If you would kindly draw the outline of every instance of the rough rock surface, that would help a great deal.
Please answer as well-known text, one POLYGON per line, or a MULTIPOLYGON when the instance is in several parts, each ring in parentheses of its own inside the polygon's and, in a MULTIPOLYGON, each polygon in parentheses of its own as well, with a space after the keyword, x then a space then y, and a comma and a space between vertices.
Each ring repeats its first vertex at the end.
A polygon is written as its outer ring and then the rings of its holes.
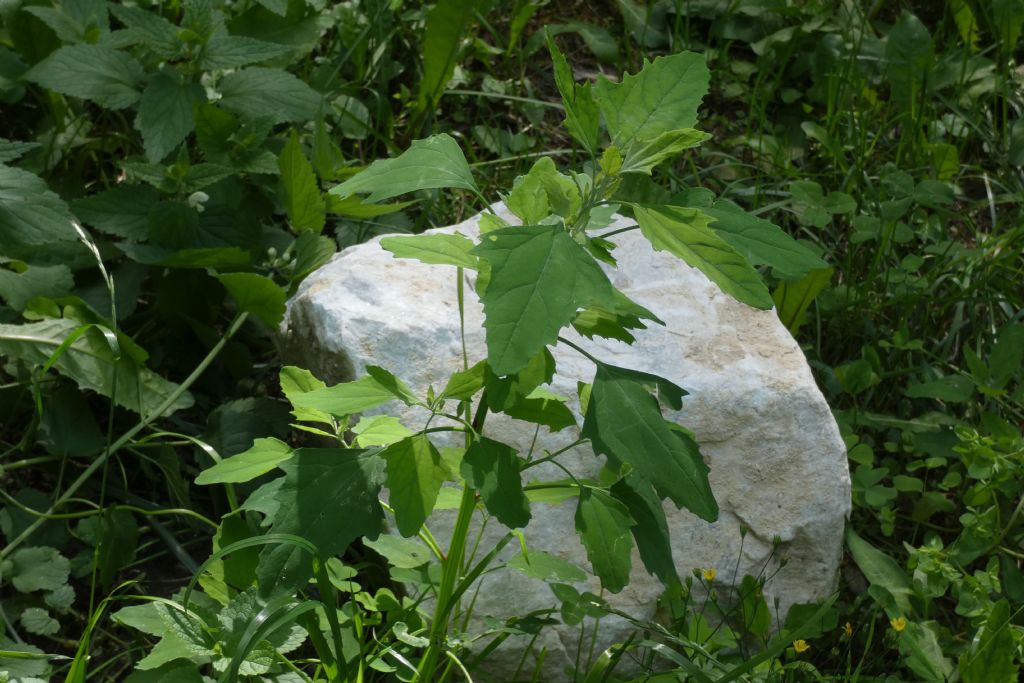
MULTIPOLYGON (((711 470, 711 487, 722 509, 719 521, 710 524, 668 503, 666 507, 679 574, 685 577, 695 568, 715 567, 721 588, 747 574, 772 576, 764 592, 772 610, 777 598, 782 619, 791 605, 823 599, 835 588, 845 519, 850 509, 850 482, 845 450, 835 423, 798 345, 771 311, 756 311, 723 294, 703 274, 665 253, 655 252, 637 230, 616 236, 618 269, 609 273, 615 286, 666 322, 638 332, 633 347, 614 341, 580 339, 571 331, 563 332, 601 359, 624 367, 661 374, 690 392, 680 413, 670 417, 693 431, 711 470), (750 530, 741 541, 741 526, 750 530)), ((430 384, 439 390, 462 363, 454 266, 432 266, 394 257, 379 247, 379 239, 347 249, 305 281, 289 305, 281 339, 286 361, 306 367, 330 383, 354 379, 369 365, 383 365, 421 392, 430 384)), ((557 604, 544 584, 507 569, 489 576, 474 606, 478 615, 510 616, 557 604)), ((534 518, 525 533, 530 546, 556 553, 589 569, 585 553, 573 530, 573 503, 534 507, 534 518)), ((634 549, 632 582, 620 595, 607 596, 613 605, 641 619, 652 618, 662 585, 646 572, 634 549)), ((533 649, 548 648, 542 680, 561 681, 563 666, 575 660, 579 628, 559 627, 545 630, 533 649)), ((576 381, 592 381, 593 365, 570 348, 553 348, 559 373, 551 390, 568 397, 575 412, 576 381)), ((466 338, 471 362, 485 356, 481 309, 466 273, 466 338)), ((528 451, 534 431, 494 415, 487 424, 489 434, 528 451)), ((561 461, 583 476, 594 476, 601 461, 585 446, 568 453, 561 461)), ((595 654, 628 635, 627 621, 603 619, 595 654)), ((542 429, 537 447, 553 450, 577 438, 572 428, 553 435, 542 429)), ((445 230, 476 236, 475 218, 445 230)), ((423 416, 408 410, 398 414, 412 429, 423 423, 423 416)), ((516 644, 512 638, 502 649, 514 664, 516 644)), ((502 206, 495 210, 514 221, 502 206)))

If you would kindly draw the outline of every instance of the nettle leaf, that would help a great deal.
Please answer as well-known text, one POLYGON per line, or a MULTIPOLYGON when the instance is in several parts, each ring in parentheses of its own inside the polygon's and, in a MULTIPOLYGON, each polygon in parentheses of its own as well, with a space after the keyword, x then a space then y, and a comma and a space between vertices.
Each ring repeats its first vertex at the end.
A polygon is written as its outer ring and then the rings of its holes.
MULTIPOLYGON (((601 363, 597 367, 582 431, 583 436, 591 439, 596 452, 607 456, 614 467, 630 464, 639 476, 652 483, 661 497, 668 497, 678 506, 684 506, 703 519, 710 521, 717 519, 719 510, 708 481, 708 469, 693 438, 673 428, 662 416, 657 401, 644 385, 652 381, 652 376, 601 363)), ((666 381, 660 387, 660 393, 671 404, 677 404, 681 397, 678 387, 666 381)))
POLYGON ((596 336, 624 341, 631 344, 636 340, 629 330, 646 329, 646 325, 642 321, 647 319, 661 325, 665 323, 649 310, 633 301, 616 288, 612 300, 590 305, 578 313, 572 322, 573 327, 581 334, 591 339, 596 336))
POLYGON ((67 583, 70 573, 70 561, 53 548, 44 546, 39 546, 19 549, 10 556, 10 568, 5 570, 5 578, 9 579, 16 590, 23 593, 57 590, 67 583))
POLYGON ((582 197, 579 187, 572 178, 558 171, 551 157, 542 157, 535 162, 527 174, 517 178, 507 201, 509 209, 522 220, 524 224, 539 223, 552 213, 567 219, 576 216, 582 207, 582 197))
POLYGON ((101 45, 82 44, 61 47, 25 74, 24 78, 62 94, 89 100, 109 109, 123 109, 135 103, 141 96, 140 89, 145 73, 142 65, 129 54, 101 45))
POLYGON ((531 515, 529 503, 523 491, 520 473, 520 460, 515 449, 505 444, 484 437, 473 442, 467 450, 461 462, 461 473, 468 485, 478 490, 488 511, 503 524, 511 528, 525 527, 529 522, 531 515))
POLYGON ((428 189, 453 188, 479 193, 470 168, 457 142, 449 135, 443 133, 421 140, 413 141, 409 149, 396 158, 375 161, 366 169, 347 181, 331 189, 329 193, 343 197, 359 193, 369 193, 366 202, 378 202, 411 192, 428 189))
POLYGON ((291 52, 292 48, 287 46, 260 40, 246 36, 232 36, 222 31, 217 33, 206 43, 198 61, 199 68, 206 70, 218 70, 236 68, 275 59, 291 52))
POLYGON ((60 630, 60 625, 58 621, 51 616, 47 610, 37 607, 29 607, 24 610, 19 619, 23 627, 30 633, 37 635, 54 635, 60 630))
POLYGON ((358 424, 351 428, 356 437, 355 442, 358 447, 365 448, 371 446, 387 446, 411 436, 415 433, 403 425, 398 418, 386 415, 379 415, 360 419, 358 424))
POLYGON ((633 140, 651 141, 669 132, 692 128, 696 122, 698 108, 709 87, 710 74, 702 56, 691 52, 683 52, 659 58, 652 63, 645 60, 643 69, 635 75, 625 74, 618 84, 600 77, 596 84, 596 100, 614 142, 625 150, 633 140))
POLYGON ((159 162, 184 141, 194 128, 193 105, 205 101, 205 94, 201 85, 194 83, 183 83, 169 73, 163 72, 153 76, 143 91, 135 124, 136 129, 142 133, 144 148, 150 162, 159 162))
POLYGON ((388 446, 380 455, 387 463, 387 486, 389 490, 389 503, 394 510, 396 525, 400 533, 407 537, 415 535, 433 510, 442 483, 446 477, 446 471, 439 452, 424 434, 418 434, 388 446))
MULTIPOLYGON (((298 449, 293 457, 279 465, 286 475, 258 489, 242 507, 266 512, 272 510, 263 524, 270 524, 271 532, 301 536, 317 547, 323 557, 341 554, 351 542, 362 536, 376 537, 382 528, 383 515, 378 499, 383 476, 383 463, 376 451, 337 449, 307 449, 298 449)), ((312 558, 306 552, 291 545, 267 546, 261 553, 257 574, 261 595, 265 597, 274 593, 294 591, 304 584, 312 574, 312 558)))
POLYGON ((582 86, 576 84, 571 67, 556 45, 550 32, 547 32, 546 39, 553 63, 555 83, 564 104, 566 113, 565 124, 566 130, 588 150, 593 153, 597 150, 600 118, 598 108, 589 83, 582 86))
POLYGON ((248 67, 227 75, 219 81, 218 88, 223 96, 218 104, 227 110, 249 118, 268 117, 276 123, 308 121, 314 119, 322 96, 300 79, 285 70, 260 67, 248 67))
POLYGON ((276 468, 279 464, 292 457, 294 453, 293 449, 285 443, 275 438, 258 438, 248 450, 224 459, 199 474, 194 481, 198 484, 203 485, 226 483, 242 483, 250 481, 276 468))
POLYGON ((719 200, 711 207, 700 207, 701 211, 714 219, 711 229, 731 245, 753 265, 769 265, 787 279, 798 279, 812 270, 828 268, 828 264, 807 247, 794 239, 773 223, 750 214, 728 200, 719 200))
POLYGON ((161 200, 158 191, 149 185, 126 185, 116 187, 72 201, 71 205, 74 212, 82 221, 108 234, 134 241, 144 241, 148 239, 150 214, 161 200))
MULTIPOLYGON (((169 382, 126 354, 116 360, 104 335, 95 327, 86 331, 64 350, 53 364, 54 368, 77 383, 80 388, 94 391, 114 400, 118 405, 150 417, 163 401, 178 388, 177 384, 169 382), (116 384, 114 380, 115 370, 117 374, 116 384)), ((21 325, 0 325, 0 354, 36 366, 44 366, 60 345, 81 326, 78 322, 65 319, 49 319, 21 325)), ((188 392, 183 392, 167 409, 166 415, 191 406, 194 401, 188 392)))
POLYGON ((726 293, 745 304, 764 310, 771 309, 774 303, 758 272, 731 246, 708 227, 712 219, 700 210, 668 206, 653 206, 649 207, 634 205, 634 214, 642 233, 657 250, 668 251, 703 273, 726 293))
POLYGON ((471 253, 475 245, 471 240, 458 233, 453 234, 430 234, 396 237, 386 237, 381 240, 381 247, 400 258, 412 258, 428 264, 451 265, 474 270, 478 269, 478 258, 471 253))
POLYGON ((632 472, 628 476, 615 483, 611 488, 611 496, 623 503, 636 523, 631 529, 635 542, 644 565, 649 573, 658 577, 663 583, 668 584, 679 580, 673 557, 669 530, 662 503, 653 486, 650 482, 632 472))
POLYGON ((321 195, 313 169, 304 152, 297 132, 293 130, 282 150, 278 158, 278 164, 285 206, 291 228, 294 232, 311 231, 318 234, 323 230, 326 218, 326 205, 321 195))
POLYGON ((235 300, 239 310, 250 313, 272 329, 276 329, 284 316, 286 295, 284 290, 269 278, 253 273, 218 274, 217 279, 222 283, 235 300))
POLYGON ((644 173, 649 175, 656 166, 666 160, 674 157, 684 150, 698 146, 712 136, 708 134, 692 128, 683 128, 663 133, 650 140, 639 140, 627 146, 624 160, 620 169, 620 173, 644 173))
POLYGON ((35 174, 16 168, 0 164, 0 244, 29 247, 76 239, 75 233, 71 225, 73 218, 65 202, 48 188, 47 184, 35 174))
POLYGON ((485 386, 486 368, 486 361, 480 361, 468 369, 454 373, 450 377, 441 395, 444 399, 467 400, 485 386))
POLYGON ((0 299, 5 300, 12 309, 23 312, 29 300, 35 297, 56 298, 69 295, 74 286, 74 280, 70 269, 65 265, 53 266, 28 266, 20 273, 0 267, 0 299))
POLYGON ((486 316, 485 323, 489 365, 496 375, 506 375, 519 371, 542 349, 556 340, 558 332, 573 319, 578 308, 613 298, 613 287, 593 258, 562 229, 555 226, 518 226, 497 230, 484 236, 474 251, 491 265, 491 277, 482 299, 486 316))
POLYGON ((293 366, 283 366, 279 374, 279 379, 282 391, 287 399, 294 405, 292 413, 296 419, 306 421, 330 423, 332 419, 330 413, 315 409, 306 409, 295 407, 295 399, 301 395, 319 389, 325 388, 326 384, 307 370, 293 366))
POLYGON ((172 59, 178 56, 184 44, 178 36, 178 28, 155 12, 111 2, 110 9, 120 22, 138 34, 148 50, 152 51, 158 56, 164 59, 172 59))
POLYGON ((575 516, 575 524, 595 573, 599 578, 603 588, 613 593, 621 591, 629 582, 632 543, 629 529, 636 523, 624 504, 599 489, 585 488, 580 491, 579 501, 575 516))
POLYGON ((541 388, 537 388, 524 397, 519 397, 501 411, 515 419, 546 426, 553 432, 557 432, 568 427, 576 426, 575 416, 565 403, 565 399, 541 388))
POLYGON ((382 405, 396 398, 392 391, 370 376, 365 376, 355 381, 312 390, 289 398, 295 408, 321 411, 340 418, 382 405))

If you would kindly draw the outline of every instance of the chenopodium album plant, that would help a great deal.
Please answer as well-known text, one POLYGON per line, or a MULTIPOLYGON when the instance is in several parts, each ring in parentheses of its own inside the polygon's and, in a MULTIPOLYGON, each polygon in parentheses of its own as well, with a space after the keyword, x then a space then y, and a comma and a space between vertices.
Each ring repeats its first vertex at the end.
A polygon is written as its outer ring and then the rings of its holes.
MULTIPOLYGON (((259 487, 221 523, 213 554, 196 577, 206 593, 188 590, 177 599, 123 609, 115 619, 164 638, 138 668, 213 666, 227 681, 242 675, 273 677, 295 667, 282 656, 308 637, 319 657, 314 676, 334 681, 366 680, 382 673, 404 680, 436 681, 473 664, 463 639, 448 639, 467 591, 532 517, 526 488, 562 488, 576 503, 575 523, 593 570, 605 590, 618 593, 629 582, 631 545, 635 541, 646 569, 667 583, 677 581, 662 504, 666 499, 712 522, 720 512, 707 478, 709 470, 690 431, 663 418, 661 404, 678 411, 686 391, 665 378, 605 363, 559 333, 569 325, 588 338, 599 336, 631 342, 635 331, 658 317, 614 288, 600 264, 615 267, 613 231, 601 235, 615 209, 629 213, 655 249, 667 251, 696 267, 736 299, 763 310, 774 303, 754 265, 768 265, 784 276, 797 276, 823 262, 776 227, 703 190, 685 192, 669 205, 647 205, 619 196, 620 181, 628 174, 650 174, 655 166, 708 137, 694 128, 697 109, 708 87, 709 73, 701 57, 688 52, 658 59, 618 83, 575 84, 566 61, 551 42, 557 84, 565 105, 567 129, 592 158, 583 170, 565 175, 546 157, 518 179, 504 200, 523 225, 508 225, 493 213, 483 215, 477 242, 456 233, 384 238, 381 245, 396 256, 457 267, 460 304, 464 299, 462 270, 474 269, 485 316, 486 358, 454 374, 439 393, 430 388, 423 397, 387 370, 374 366, 354 381, 329 387, 306 371, 286 366, 280 383, 301 429, 341 443, 339 448, 292 448, 276 439, 258 439, 249 451, 227 458, 201 473, 196 483, 234 486, 274 471, 284 473, 259 487), (495 411, 551 428, 575 423, 565 404, 536 391, 558 371, 549 347, 561 342, 594 362, 594 381, 579 390, 584 420, 577 445, 587 442, 605 459, 609 478, 599 483, 574 477, 523 487, 524 469, 557 459, 559 452, 532 457, 486 435, 486 417, 495 411), (362 590, 358 570, 337 558, 361 537, 395 565, 392 578, 425 587, 417 597, 362 590), (467 554, 472 518, 480 508, 511 530, 493 547, 467 554), (457 512, 449 545, 442 550, 427 524, 440 499, 454 493, 457 512), (429 411, 427 425, 407 426, 388 415, 358 418, 358 414, 396 400, 429 411), (400 536, 421 538, 423 544, 382 535, 389 513, 400 536), (458 449, 434 444, 445 433, 459 437, 458 449), (611 140, 601 138, 601 121, 611 140)), ((330 191, 343 197, 366 193, 371 203, 420 190, 457 188, 483 198, 454 138, 441 134, 415 142, 402 156, 377 162, 330 191)), ((531 563, 547 563, 554 573, 584 578, 522 542, 524 550, 512 564, 534 576, 545 574, 531 563)))

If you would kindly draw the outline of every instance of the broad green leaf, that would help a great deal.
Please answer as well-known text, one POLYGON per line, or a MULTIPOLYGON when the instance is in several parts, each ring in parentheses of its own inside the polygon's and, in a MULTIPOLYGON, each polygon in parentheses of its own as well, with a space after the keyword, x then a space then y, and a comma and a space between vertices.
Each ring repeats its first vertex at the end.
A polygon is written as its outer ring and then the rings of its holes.
POLYGON ((643 69, 636 75, 625 74, 618 84, 599 77, 595 87, 596 100, 615 144, 626 150, 633 141, 651 141, 666 133, 694 127, 697 117, 697 109, 708 90, 710 75, 703 56, 689 52, 681 52, 670 56, 660 57, 652 63, 645 60, 643 69))
MULTIPOLYGON (((678 506, 684 506, 703 519, 710 521, 717 519, 718 507, 708 481, 708 468, 692 438, 670 427, 662 416, 656 399, 632 372, 602 363, 598 366, 589 401, 582 431, 583 436, 591 439, 596 452, 607 456, 614 466, 630 464, 639 476, 653 484, 660 497, 668 497, 678 506)), ((671 402, 678 397, 671 391, 665 397, 671 402)))
MULTIPOLYGON (((254 585, 260 550, 259 546, 239 548, 209 565, 198 580, 206 594, 221 604, 227 604, 231 596, 254 585)), ((254 515, 247 515, 243 510, 237 510, 222 517, 212 541, 212 550, 216 552, 235 543, 261 535, 254 515)))
POLYGON ((366 367, 367 374, 371 377, 382 387, 391 393, 393 396, 407 405, 413 405, 418 402, 418 398, 409 386, 391 372, 381 367, 370 365, 366 367))
POLYGON ((120 22, 139 35, 147 48, 163 59, 173 59, 179 55, 184 45, 178 34, 178 27, 160 16, 157 12, 129 6, 119 3, 110 3, 109 8, 120 22))
MULTIPOLYGON (((157 407, 179 386, 166 380, 125 354, 115 360, 107 340, 99 330, 91 327, 64 349, 52 366, 59 372, 73 380, 83 389, 94 391, 114 400, 118 405, 146 416, 152 416, 157 407), (114 380, 115 370, 117 374, 116 384, 114 380)), ((42 321, 20 325, 0 325, 0 355, 19 360, 33 366, 44 366, 60 345, 80 327, 79 322, 63 319, 48 319, 42 321)), ((167 410, 166 415, 191 406, 193 401, 189 392, 183 392, 167 410)))
POLYGON ((748 575, 743 577, 739 590, 741 595, 740 614, 744 627, 749 633, 762 639, 766 638, 772 625, 772 616, 765 598, 760 582, 754 577, 748 575))
POLYGON ((529 522, 531 515, 529 504, 523 492, 520 474, 520 460, 515 449, 505 444, 482 436, 473 442, 466 451, 461 463, 461 473, 467 484, 479 492, 487 510, 503 524, 511 528, 525 527, 529 522))
POLYGON ((540 580, 578 583, 586 580, 586 575, 584 571, 574 564, 556 555, 538 550, 530 550, 527 554, 521 553, 514 556, 508 561, 507 566, 515 569, 526 575, 540 580))
POLYGON ((826 195, 820 185, 813 181, 795 181, 790 186, 794 209, 801 224, 817 227, 824 227, 829 224, 833 215, 845 214, 854 211, 857 207, 856 201, 848 194, 837 191, 831 191, 826 195))
POLYGON ((926 86, 926 79, 933 63, 933 43, 927 28, 916 16, 907 12, 903 12, 890 31, 885 43, 885 74, 891 86, 891 98, 904 109, 913 112, 916 108, 920 93, 926 86))
POLYGON ((617 500, 624 504, 629 514, 636 522, 631 530, 642 561, 648 572, 656 576, 666 585, 679 580, 672 553, 670 534, 662 503, 651 483, 639 476, 634 472, 614 484, 609 492, 617 500))
POLYGON ((753 265, 767 264, 788 279, 797 279, 816 269, 824 269, 829 266, 808 248, 795 240, 779 227, 768 221, 749 214, 727 200, 719 200, 714 206, 699 209, 715 220, 710 228, 731 245, 753 265))
POLYGON ((260 67, 248 67, 230 74, 220 80, 218 87, 223 97, 218 102, 223 108, 247 118, 268 117, 276 123, 289 122, 304 122, 314 119, 322 96, 300 79, 284 70, 260 67))
POLYGON ((731 246, 709 228, 710 217, 699 210, 667 206, 649 207, 634 205, 634 214, 642 232, 657 250, 663 250, 671 253, 702 272, 725 292, 739 301, 753 307, 765 310, 772 308, 773 301, 758 272, 731 246))
POLYGON ((10 566, 5 571, 5 579, 9 579, 14 588, 22 593, 56 590, 67 583, 70 573, 70 562, 54 548, 43 546, 19 548, 10 557, 10 566))
POLYGON ((553 432, 557 432, 568 427, 576 426, 575 417, 562 398, 548 392, 541 388, 537 388, 526 396, 516 399, 511 405, 507 406, 501 411, 515 419, 546 426, 553 432))
POLYGON ((28 266, 20 273, 0 267, 0 299, 5 300, 10 307, 17 311, 23 311, 30 300, 35 297, 56 298, 69 295, 74 286, 74 280, 70 269, 65 265, 53 266, 28 266))
MULTIPOLYGON (((551 383, 556 368, 555 359, 546 347, 532 357, 524 367, 514 374, 504 377, 498 377, 489 369, 485 371, 485 384, 487 392, 488 410, 503 412, 515 405, 544 384, 551 383)), ((558 398, 552 395, 548 398, 558 398)))
POLYGON ((558 332, 571 321, 578 308, 613 298, 613 287, 593 258, 562 229, 555 226, 516 226, 487 233, 474 251, 491 265, 491 278, 482 299, 486 316, 485 323, 489 365, 496 375, 512 374, 523 368, 536 353, 556 340, 558 332))
POLYGON ((156 189, 148 185, 119 186, 75 200, 71 202, 73 212, 84 222, 108 234, 134 241, 145 241, 149 236, 149 226, 150 214, 161 199, 156 189))
POLYGON ((1013 683, 1018 681, 1019 667, 1016 656, 1016 647, 1013 635, 1013 627, 1010 614, 1010 603, 1004 598, 996 602, 988 616, 984 625, 976 635, 969 651, 961 655, 959 661, 959 671, 963 683, 1013 683))
POLYGON ((379 454, 387 463, 387 486, 389 490, 389 503, 394 510, 396 525, 402 535, 408 537, 416 534, 432 511, 442 483, 446 477, 440 454, 425 434, 418 434, 393 444, 379 454))
POLYGON ((430 234, 396 237, 386 237, 381 240, 381 247, 400 258, 411 258, 430 264, 451 265, 476 270, 478 266, 478 259, 471 252, 474 246, 474 242, 458 233, 453 234, 430 234))
POLYGON ((590 152, 595 153, 598 146, 599 124, 600 119, 597 105, 589 83, 583 86, 576 85, 571 67, 558 48, 550 31, 545 31, 547 44, 553 62, 555 82, 565 107, 565 124, 567 131, 590 152))
POLYGON ((486 371, 486 361, 481 361, 473 366, 463 371, 456 372, 451 375, 442 393, 445 399, 466 400, 472 397, 478 391, 484 387, 486 371))
POLYGON ((33 247, 59 241, 74 240, 76 236, 71 224, 73 217, 64 201, 49 189, 44 181, 30 172, 0 164, 0 244, 27 247, 33 247))
POLYGON ((145 670, 137 670, 124 679, 124 683, 203 683, 204 680, 195 663, 188 661, 174 660, 153 669, 145 670))
POLYGON ((226 458, 200 473, 196 478, 195 483, 202 485, 229 483, 242 483, 247 482, 275 469, 280 463, 292 457, 293 449, 285 443, 275 438, 257 438, 251 448, 241 453, 226 458))
POLYGON ((40 147, 40 143, 15 141, 0 137, 0 164, 4 164, 8 162, 16 160, 32 149, 40 147))
POLYGON ((600 580, 603 588, 613 593, 620 592, 629 582, 632 543, 630 529, 636 523, 624 504, 599 489, 585 488, 580 493, 579 502, 575 516, 575 524, 595 573, 600 580))
MULTIPOLYGON (((945 683, 953 672, 953 665, 945 655, 934 630, 924 623, 916 622, 910 622, 906 626, 904 631, 899 634, 899 648, 905 665, 916 674, 919 680, 937 683, 945 683)), ((985 678, 985 682, 996 680, 992 678, 985 678)))
POLYGON ((292 249, 295 259, 290 282, 289 295, 294 294, 299 284, 311 273, 328 263, 337 251, 337 244, 332 238, 314 234, 310 232, 302 232, 293 243, 292 249))
POLYGON ((533 165, 527 174, 516 179, 513 189, 508 198, 509 209, 522 220, 524 225, 539 222, 553 213, 568 220, 573 219, 579 212, 582 206, 582 196, 579 188, 572 178, 558 171, 551 157, 541 157, 533 165))
POLYGON ((198 61, 199 68, 206 70, 218 70, 236 68, 275 59, 290 53, 292 49, 287 46, 268 42, 245 36, 232 36, 222 32, 214 35, 205 46, 198 61))
MULTIPOLYGON (((301 536, 318 548, 323 557, 340 554, 355 540, 362 536, 376 537, 381 530, 383 517, 378 498, 380 486, 383 479, 383 463, 373 450, 298 449, 293 457, 278 466, 286 473, 283 478, 264 486, 269 490, 264 502, 272 506, 273 514, 264 522, 270 524, 272 533, 301 536)), ((270 545, 262 552, 257 572, 261 596, 292 592, 305 584, 312 573, 312 556, 292 545, 270 545)), ((259 490, 242 506, 251 510, 259 490)))
POLYGON ((235 300, 239 310, 250 313, 272 329, 276 329, 284 317, 286 296, 283 289, 267 277, 253 273, 230 273, 218 275, 217 279, 222 283, 235 300))
POLYGON ((27 73, 24 78, 65 95, 87 99, 109 109, 124 109, 138 101, 144 73, 142 65, 127 53, 100 45, 81 44, 61 47, 27 73))
POLYGON ((846 535, 847 545, 856 564, 872 586, 880 588, 892 596, 895 605, 903 616, 908 618, 914 613, 909 599, 914 592, 910 579, 899 564, 892 558, 875 548, 859 536, 852 528, 848 528, 846 535))
POLYGON ((289 399, 296 408, 318 410, 340 417, 351 415, 381 405, 395 399, 395 395, 371 376, 365 376, 355 381, 312 390, 289 399))
POLYGON ((134 127, 141 132, 146 156, 150 162, 159 162, 184 141, 194 128, 193 106, 205 99, 203 88, 197 84, 188 82, 182 83, 168 72, 161 72, 152 77, 142 94, 134 127))
POLYGON ((906 388, 905 395, 910 398, 930 398, 950 402, 964 402, 970 400, 974 390, 974 382, 968 377, 960 375, 951 375, 927 382, 911 384, 906 388))
POLYGON ((807 311, 819 293, 829 285, 833 272, 832 268, 814 269, 802 278, 794 282, 781 282, 773 293, 772 297, 777 309, 777 314, 790 333, 795 335, 799 328, 804 324, 807 311))
POLYGON ((997 387, 1001 388, 1014 376, 1021 367, 1024 360, 1024 324, 1018 323, 1010 323, 1000 329, 989 358, 989 364, 993 380, 997 387))
POLYGON ((60 630, 60 625, 58 621, 51 616, 49 612, 45 609, 37 607, 29 607, 24 610, 19 619, 21 626, 28 632, 35 635, 50 636, 54 635, 60 630))
POLYGON ((0 636, 0 651, 6 654, 0 655, 0 674, 5 674, 10 682, 17 683, 44 683, 49 669, 48 657, 41 649, 27 643, 10 640, 5 636, 0 636))
MULTIPOLYGON (((257 595, 255 590, 248 590, 232 596, 231 600, 216 616, 221 627, 218 632, 218 651, 227 659, 241 657, 238 672, 241 677, 260 676, 269 672, 274 665, 280 661, 280 655, 289 653, 299 647, 306 639, 306 632, 294 622, 287 622, 271 631, 257 641, 246 641, 246 634, 248 627, 266 617, 267 612, 272 612, 257 595)), ((219 661, 213 667, 218 668, 219 661)))
POLYGON ((387 446, 411 436, 415 433, 403 425, 398 418, 386 415, 378 415, 362 418, 351 430, 356 435, 355 444, 363 449, 370 446, 387 446))
POLYGON ((417 102, 419 111, 426 113, 434 110, 444 88, 453 74, 462 40, 472 25, 474 15, 477 10, 478 0, 439 0, 428 13, 422 50, 423 60, 423 75, 419 83, 417 102))
POLYGON ((133 561, 138 546, 139 528, 133 514, 125 509, 107 508, 100 514, 91 516, 81 521, 76 530, 76 534, 96 549, 97 565, 101 588, 109 592, 122 568, 133 561))
POLYGON ((433 556, 428 548, 422 543, 412 539, 408 539, 390 534, 382 534, 375 540, 364 539, 365 545, 381 555, 393 566, 398 568, 411 569, 421 566, 431 560, 433 556))
POLYGON ((324 228, 326 217, 326 205, 321 195, 313 169, 304 152, 297 133, 293 129, 278 158, 278 163, 285 207, 292 230, 297 233, 309 231, 319 234, 324 228))
POLYGON ((456 188, 479 193, 470 168, 457 142, 449 135, 443 133, 412 142, 409 149, 396 158, 376 160, 366 169, 347 181, 331 189, 329 193, 345 197, 358 193, 369 193, 366 202, 377 202, 415 191, 427 189, 456 188))
POLYGON ((629 330, 646 329, 646 325, 641 321, 649 320, 661 325, 665 325, 654 313, 634 302, 616 288, 612 300, 590 305, 580 312, 572 322, 573 326, 577 331, 591 339, 595 336, 620 340, 631 344, 636 340, 629 330))
POLYGON ((344 197, 340 197, 334 194, 328 194, 324 196, 326 202, 327 210, 330 213, 364 220, 398 212, 407 207, 416 204, 415 200, 382 205, 364 202, 361 198, 355 195, 344 197))
POLYGON ((283 366, 280 372, 279 377, 282 392, 293 406, 292 414, 299 420, 327 423, 331 422, 331 414, 321 410, 295 407, 295 400, 300 395, 326 387, 325 383, 317 378, 308 370, 293 366, 283 366))
POLYGON ((640 140, 626 147, 626 153, 619 172, 624 173, 639 173, 650 174, 655 166, 666 160, 673 158, 683 151, 697 146, 712 136, 708 134, 692 128, 682 128, 665 132, 650 140, 640 140))
POLYGON ((539 224, 552 213, 550 204, 542 182, 536 173, 531 170, 529 173, 516 177, 513 183, 513 187, 505 201, 507 208, 526 225, 539 224))

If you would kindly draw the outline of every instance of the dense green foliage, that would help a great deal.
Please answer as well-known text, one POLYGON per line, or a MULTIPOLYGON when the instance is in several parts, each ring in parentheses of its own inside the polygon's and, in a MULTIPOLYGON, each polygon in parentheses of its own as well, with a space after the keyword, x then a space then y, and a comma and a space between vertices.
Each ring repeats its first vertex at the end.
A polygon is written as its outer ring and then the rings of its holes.
POLYGON ((581 651, 576 681, 869 680, 1016 682, 1022 659, 1024 592, 1024 137, 1021 54, 1024 5, 1019 0, 871 3, 852 0, 617 0, 596 4, 523 0, 420 3, 300 0, 140 2, 30 0, 0 4, 0 533, 0 679, 90 681, 265 680, 459 680, 511 634, 534 633, 553 618, 590 633, 609 609, 602 599, 569 586, 592 571, 610 592, 624 587, 630 546, 667 586, 661 620, 605 654, 581 651), (759 593, 768 576, 746 577, 737 595, 719 594, 713 567, 686 572, 666 561, 656 512, 662 498, 712 519, 718 512, 695 442, 662 418, 658 403, 677 404, 682 391, 668 382, 596 361, 581 433, 610 464, 607 482, 554 482, 571 498, 592 566, 581 568, 527 548, 513 532, 463 565, 464 547, 439 548, 424 523, 435 509, 484 510, 507 528, 523 527, 532 511, 520 477, 525 455, 479 434, 488 408, 559 429, 575 423, 562 403, 538 389, 556 370, 546 349, 565 325, 630 341, 651 313, 618 296, 596 263, 606 248, 592 235, 612 204, 632 215, 649 242, 702 270, 727 293, 759 309, 772 307, 801 343, 840 424, 849 451, 854 507, 839 594, 822 605, 800 606, 780 625, 759 593), (454 376, 439 396, 418 396, 384 369, 332 388, 300 368, 282 367, 271 337, 297 284, 341 248, 383 232, 414 233, 475 213, 500 192, 527 227, 498 229, 477 243, 443 236, 387 238, 383 245, 398 256, 486 271, 487 359, 454 376), (513 540, 524 545, 508 565, 550 584, 553 610, 505 623, 470 645, 451 616, 470 585, 513 540), (360 411, 398 401, 442 413, 448 399, 467 447, 443 448, 387 415, 356 420, 360 411), (625 673, 633 660, 657 674, 625 673), (386 521, 406 538, 376 533, 386 521))

